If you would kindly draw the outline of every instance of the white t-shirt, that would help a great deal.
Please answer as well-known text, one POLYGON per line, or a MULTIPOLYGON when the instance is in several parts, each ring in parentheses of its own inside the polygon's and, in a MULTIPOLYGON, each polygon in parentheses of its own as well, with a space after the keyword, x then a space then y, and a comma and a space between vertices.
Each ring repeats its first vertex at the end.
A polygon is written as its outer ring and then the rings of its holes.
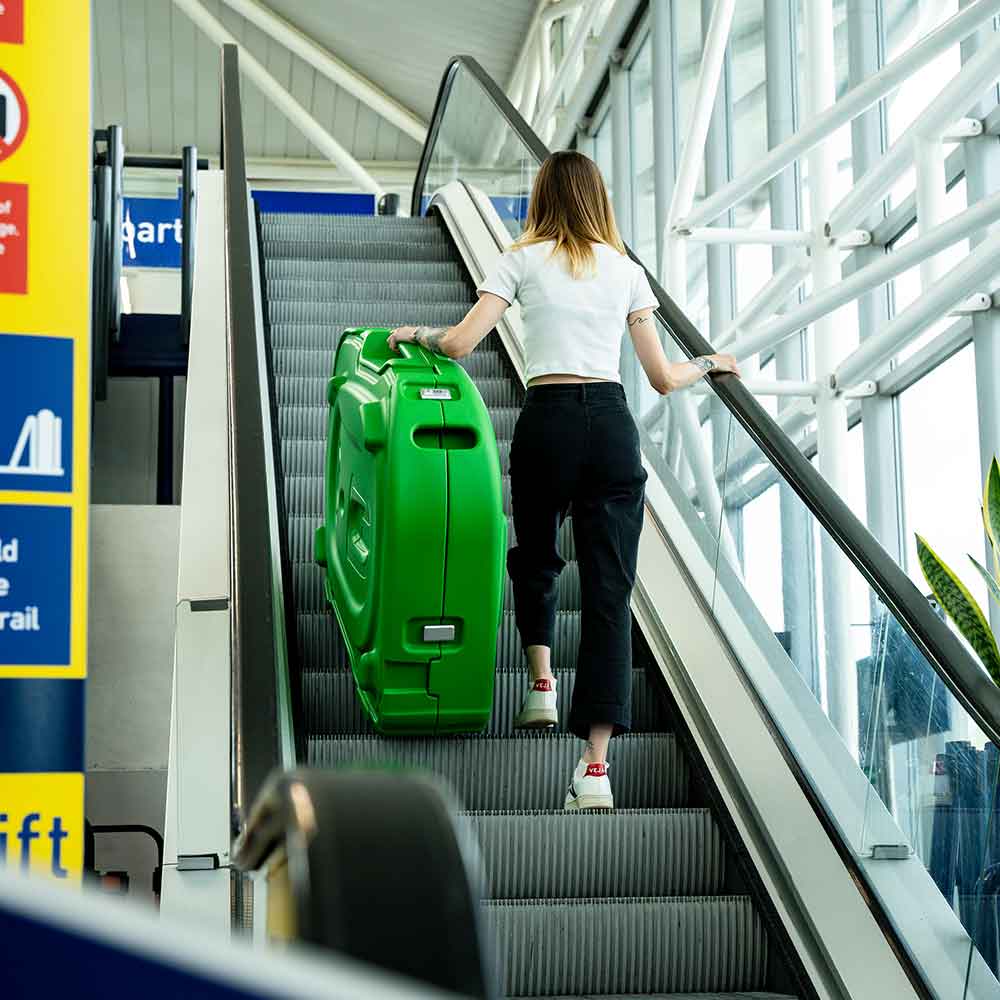
POLYGON ((610 246, 598 243, 593 244, 596 261, 594 275, 573 279, 563 253, 552 258, 553 240, 503 252, 489 276, 477 287, 478 292, 490 292, 511 303, 520 302, 526 365, 525 381, 541 375, 560 373, 619 381, 620 352, 627 316, 634 311, 658 305, 642 268, 610 246))

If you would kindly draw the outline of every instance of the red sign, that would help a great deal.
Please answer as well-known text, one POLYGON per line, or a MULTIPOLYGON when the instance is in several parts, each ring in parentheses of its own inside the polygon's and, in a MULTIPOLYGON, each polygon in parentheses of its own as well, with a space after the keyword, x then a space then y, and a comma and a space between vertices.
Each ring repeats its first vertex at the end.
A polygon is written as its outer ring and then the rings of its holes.
MULTIPOLYGON (((24 139, 28 124, 28 106, 23 94, 14 80, 4 71, 0 69, 0 162, 14 153, 24 139)), ((0 0, 1 5, 5 0, 0 0)))
POLYGON ((27 290, 28 195, 28 184, 0 183, 0 293, 26 294, 27 290))
POLYGON ((0 0, 0 43, 23 44, 24 11, 23 0, 0 0))

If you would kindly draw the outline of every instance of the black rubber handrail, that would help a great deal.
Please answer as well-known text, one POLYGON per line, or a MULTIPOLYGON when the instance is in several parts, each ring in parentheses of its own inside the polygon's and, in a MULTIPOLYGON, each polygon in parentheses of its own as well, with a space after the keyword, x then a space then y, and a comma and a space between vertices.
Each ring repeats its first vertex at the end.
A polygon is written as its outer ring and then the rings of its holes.
MULTIPOLYGON (((964 709, 994 744, 1000 746, 1000 690, 951 629, 930 608, 926 599, 903 571, 738 378, 721 374, 706 381, 743 428, 896 618, 964 709)), ((410 214, 421 215, 425 181, 454 82, 461 69, 474 78, 505 121, 539 163, 549 155, 549 150, 491 77, 473 57, 459 54, 450 60, 442 78, 413 189, 410 214)), ((689 358, 716 352, 629 247, 629 256, 645 270, 658 304, 656 316, 689 358)))
POLYGON ((269 568, 272 564, 266 472, 265 429, 261 400, 253 278, 253 263, 237 46, 222 46, 222 161, 224 183, 230 493, 232 705, 232 800, 234 827, 240 827, 251 804, 272 770, 279 765, 278 722, 275 696, 278 661, 275 644, 272 583, 269 568))
POLYGON ((494 1000, 497 993, 491 942, 486 934, 481 907, 485 883, 479 851, 458 813, 458 804, 443 781, 430 774, 394 768, 343 768, 276 771, 266 783, 251 808, 243 834, 234 842, 232 860, 237 870, 248 872, 286 865, 287 881, 279 880, 272 892, 287 903, 291 920, 284 930, 291 938, 394 971, 462 995, 494 1000))

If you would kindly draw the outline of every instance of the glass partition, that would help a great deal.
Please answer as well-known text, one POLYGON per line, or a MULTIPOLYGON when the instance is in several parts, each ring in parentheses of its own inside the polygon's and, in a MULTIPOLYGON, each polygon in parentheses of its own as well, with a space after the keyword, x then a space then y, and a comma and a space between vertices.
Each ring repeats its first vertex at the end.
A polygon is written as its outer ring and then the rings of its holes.
MULTIPOLYGON (((853 853, 877 863, 917 856, 976 944, 994 975, 998 972, 997 878, 990 867, 1000 861, 996 791, 1000 753, 956 699, 902 625, 763 454, 734 421, 730 425, 727 468, 719 485, 728 512, 740 511, 738 556, 719 570, 712 608, 725 630, 730 610, 737 608, 744 628, 749 617, 757 617, 774 639, 764 676, 754 676, 762 661, 747 657, 743 663, 769 708, 776 708, 769 695, 777 682, 787 695, 806 688, 814 704, 812 713, 814 745, 788 740, 853 853), (839 760, 856 762, 856 767, 827 773, 824 784, 818 782, 834 745, 842 748, 839 760)), ((930 597, 933 613, 944 616, 930 597)), ((783 719, 775 712, 776 723, 784 730, 783 719)))
MULTIPOLYGON (((859 568, 866 563, 839 537, 831 535, 801 493, 736 419, 732 407, 706 385, 660 398, 646 383, 626 337, 621 374, 649 466, 694 540, 709 571, 695 582, 829 822, 838 831, 891 924, 900 924, 899 898, 886 899, 876 865, 919 858, 923 869, 907 901, 924 900, 940 926, 940 892, 974 942, 966 960, 972 996, 997 988, 1000 873, 1000 821, 997 792, 1000 752, 945 684, 940 666, 929 662, 915 638, 920 629, 891 609, 885 595, 896 592, 859 568)), ((435 190, 456 178, 486 194, 513 239, 522 229, 541 145, 510 125, 498 98, 461 63, 456 63, 449 97, 442 107, 420 194, 419 210, 425 211, 435 190)), ((689 356, 683 335, 660 324, 660 334, 671 357, 689 356)), ((784 436, 761 409, 757 435, 784 436)), ((955 935, 943 948, 959 947, 955 935)))

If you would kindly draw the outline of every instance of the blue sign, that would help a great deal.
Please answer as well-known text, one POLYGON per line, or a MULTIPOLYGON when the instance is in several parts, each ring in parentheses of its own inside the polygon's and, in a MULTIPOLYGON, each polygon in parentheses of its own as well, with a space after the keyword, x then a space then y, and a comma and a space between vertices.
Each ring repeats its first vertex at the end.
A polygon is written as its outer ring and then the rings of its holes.
POLYGON ((21 491, 70 492, 72 488, 73 340, 64 338, 0 334, 0 490, 21 491))
POLYGON ((179 194, 176 199, 144 197, 127 197, 123 199, 123 267, 180 268, 182 240, 181 199, 179 194))
POLYGON ((71 525, 71 507, 29 506, 0 506, 0 663, 11 665, 36 665, 61 666, 70 664, 71 525))
POLYGON ((261 212, 301 213, 335 215, 375 215, 375 198, 373 194, 328 192, 303 192, 276 190, 253 190, 252 195, 261 212))

